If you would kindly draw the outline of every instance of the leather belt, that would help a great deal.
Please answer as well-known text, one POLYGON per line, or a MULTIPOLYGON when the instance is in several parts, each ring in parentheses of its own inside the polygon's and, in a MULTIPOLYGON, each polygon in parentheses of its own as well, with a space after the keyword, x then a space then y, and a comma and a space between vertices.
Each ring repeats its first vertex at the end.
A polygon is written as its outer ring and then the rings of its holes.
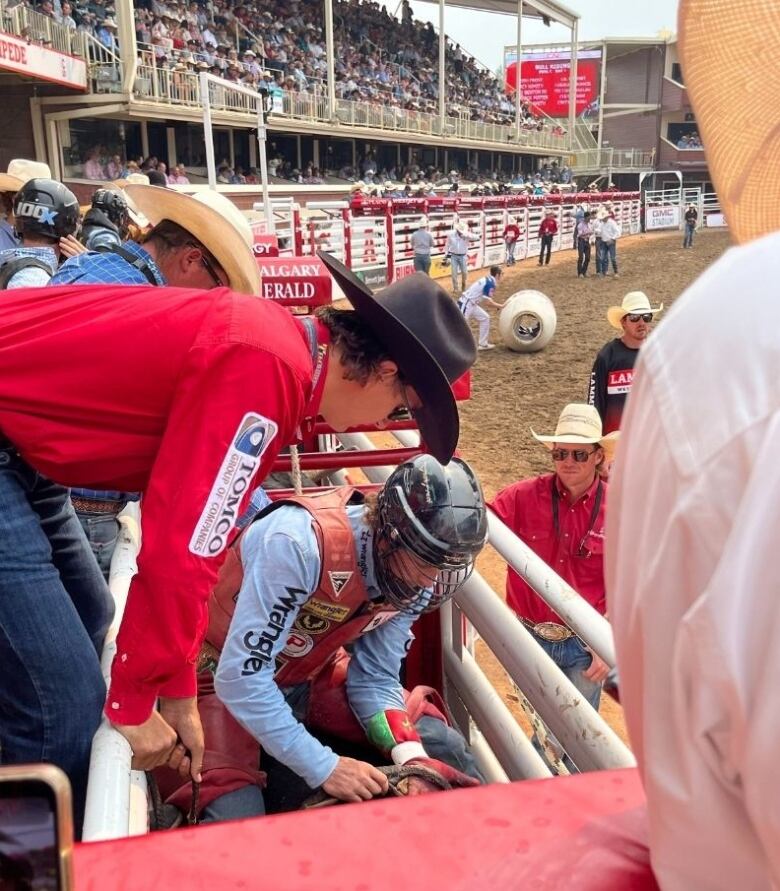
POLYGON ((124 507, 126 502, 122 501, 108 500, 99 500, 81 497, 73 496, 71 499, 74 507, 77 511, 106 514, 118 514, 124 507))
POLYGON ((520 622, 534 634, 547 642, 561 642, 575 636, 574 632, 566 626, 555 622, 547 622, 535 623, 525 618, 520 617, 520 622))

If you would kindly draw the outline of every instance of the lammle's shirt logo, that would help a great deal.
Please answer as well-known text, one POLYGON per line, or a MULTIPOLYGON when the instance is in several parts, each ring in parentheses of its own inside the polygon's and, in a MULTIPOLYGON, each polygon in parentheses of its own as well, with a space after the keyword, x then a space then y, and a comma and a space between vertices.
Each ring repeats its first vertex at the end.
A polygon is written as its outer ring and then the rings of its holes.
POLYGON ((240 503, 260 465, 262 456, 277 434, 278 426, 274 421, 254 413, 247 413, 243 418, 224 457, 221 465, 207 498, 202 512, 195 526, 189 545, 189 551, 197 556, 212 557, 222 552, 226 546, 228 537, 236 522, 240 503))

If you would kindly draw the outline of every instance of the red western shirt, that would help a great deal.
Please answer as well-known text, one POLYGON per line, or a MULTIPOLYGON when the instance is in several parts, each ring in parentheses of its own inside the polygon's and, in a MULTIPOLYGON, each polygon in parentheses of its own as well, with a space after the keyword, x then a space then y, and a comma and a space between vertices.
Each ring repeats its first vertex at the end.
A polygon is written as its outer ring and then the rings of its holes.
POLYGON ((165 288, 90 285, 6 291, 0 318, 0 430, 34 468, 62 485, 143 492, 143 544, 120 631, 106 711, 114 722, 136 724, 147 718, 158 695, 180 697, 196 695, 194 664, 207 623, 206 603, 242 504, 267 474, 280 449, 292 442, 303 417, 315 413, 321 387, 312 395, 312 358, 305 331, 288 312, 273 303, 221 289, 206 291, 165 288))
MULTIPOLYGON (((598 478, 574 504, 570 503, 568 494, 554 473, 516 482, 502 490, 490 506, 499 518, 559 575, 603 615, 606 610, 604 572, 603 567, 606 483, 601 482, 603 496, 591 528, 591 518, 599 483, 598 478), (553 485, 558 493, 559 534, 556 534, 553 513, 553 485)), ((535 623, 549 621, 561 623, 561 619, 513 569, 508 568, 506 594, 507 603, 519 616, 535 623)))
POLYGON ((518 226, 514 224, 508 224, 505 228, 502 236, 505 241, 513 242, 518 240, 520 237, 520 230, 518 226))
POLYGON ((540 224, 538 235, 541 237, 545 235, 556 235, 558 228, 556 220, 552 218, 544 218, 540 224))

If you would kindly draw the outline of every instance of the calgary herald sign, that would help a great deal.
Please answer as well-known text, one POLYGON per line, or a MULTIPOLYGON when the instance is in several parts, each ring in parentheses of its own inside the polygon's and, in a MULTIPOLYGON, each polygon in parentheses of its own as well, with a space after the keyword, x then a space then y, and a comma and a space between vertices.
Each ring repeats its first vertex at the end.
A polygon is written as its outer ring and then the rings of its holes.
POLYGON ((48 81, 83 91, 87 90, 87 71, 86 62, 82 59, 41 46, 27 42, 21 38, 0 32, 0 69, 7 70, 25 76, 48 81))

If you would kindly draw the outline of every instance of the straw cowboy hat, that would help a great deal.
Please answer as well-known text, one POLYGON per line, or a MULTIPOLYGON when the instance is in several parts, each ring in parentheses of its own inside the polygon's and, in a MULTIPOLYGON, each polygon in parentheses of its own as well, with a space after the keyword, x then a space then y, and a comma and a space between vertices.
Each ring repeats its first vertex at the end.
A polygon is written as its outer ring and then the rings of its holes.
POLYGON ((464 235, 468 233, 468 226, 466 222, 461 220, 455 224, 455 229, 459 234, 464 235))
POLYGON ((607 312, 607 318, 610 324, 618 330, 623 330, 621 323, 622 318, 629 314, 636 313, 651 313, 655 315, 659 313, 663 310, 663 302, 655 308, 651 307, 649 299, 645 293, 640 291, 634 291, 626 294, 620 306, 611 306, 607 312))
POLYGON ((320 251, 319 255, 355 311, 397 365, 401 376, 416 392, 422 405, 412 410, 427 447, 437 460, 445 465, 450 459, 458 442, 459 428, 458 411, 451 385, 472 366, 476 358, 476 345, 467 323, 456 303, 437 283, 424 274, 416 274, 397 281, 375 294, 346 267, 330 254, 320 251))
POLYGON ((253 237, 249 221, 229 199, 217 192, 210 189, 199 192, 193 196, 151 185, 131 184, 126 189, 126 193, 154 227, 165 219, 173 222, 185 229, 210 252, 227 274, 230 288, 235 291, 255 295, 259 293, 260 281, 259 271, 252 251, 253 237))
POLYGON ((420 219, 418 224, 419 228, 429 228, 429 221, 427 216, 422 216, 420 219))
POLYGON ((28 180, 39 178, 52 179, 50 168, 47 164, 26 159, 14 159, 9 162, 7 173, 0 172, 0 192, 18 192, 28 180))
POLYGON ((734 241, 743 243, 780 229, 780 200, 775 173, 780 165, 780 103, 776 91, 766 89, 780 78, 780 54, 772 43, 780 28, 780 7, 775 0, 684 0, 680 3, 678 21, 678 42, 686 88, 694 109, 712 179, 734 241))
POLYGON ((531 432, 534 438, 551 451, 555 444, 584 445, 591 444, 597 444, 610 453, 614 450, 618 436, 618 431, 603 436, 601 417, 595 407, 584 403, 570 403, 564 407, 559 417, 555 432, 551 435, 538 435, 531 427, 531 432))
POLYGON ((130 173, 127 177, 114 181, 113 185, 122 190, 126 189, 128 185, 135 184, 146 185, 150 185, 150 179, 146 174, 138 173, 130 173))
POLYGON ((135 204, 131 197, 126 192, 127 186, 133 184, 150 185, 149 177, 145 174, 137 173, 131 173, 125 178, 110 182, 107 187, 125 193, 125 198, 127 202, 129 214, 133 223, 143 230, 147 229, 150 225, 148 220, 135 204))

